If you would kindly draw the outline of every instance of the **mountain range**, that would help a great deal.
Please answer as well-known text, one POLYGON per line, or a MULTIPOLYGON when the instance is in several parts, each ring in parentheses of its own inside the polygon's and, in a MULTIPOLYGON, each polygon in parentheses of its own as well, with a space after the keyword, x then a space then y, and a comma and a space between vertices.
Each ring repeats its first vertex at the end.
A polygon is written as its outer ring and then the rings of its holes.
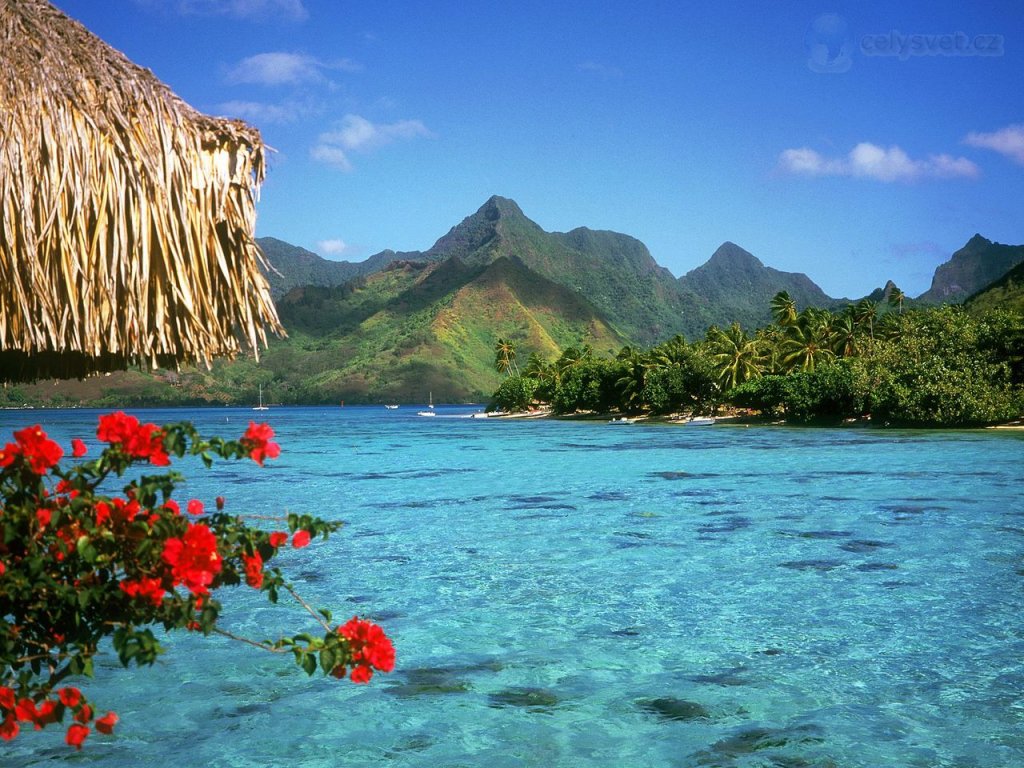
MULTIPOLYGON (((724 242, 706 262, 677 279, 655 261, 642 242, 625 234, 582 227, 566 233, 547 232, 530 220, 513 200, 494 196, 424 251, 407 252, 383 251, 362 262, 332 262, 273 238, 260 238, 259 245, 280 274, 268 274, 275 297, 283 298, 291 287, 306 284, 336 286, 379 273, 395 261, 436 263, 454 260, 466 265, 485 265, 503 257, 589 301, 616 331, 634 343, 651 345, 679 332, 691 339, 703 336, 709 325, 727 325, 736 320, 749 329, 770 323, 769 301, 777 292, 786 290, 799 306, 841 307, 851 299, 830 297, 805 274, 780 271, 763 264, 758 258, 734 243, 724 242)), ((930 289, 913 301, 924 303, 958 303, 993 282, 1024 260, 1024 247, 996 244, 977 234, 936 271, 930 289)), ((865 298, 883 302, 896 287, 891 281, 865 298)))
MULTIPOLYGON (((273 341, 258 363, 252 359, 215 363, 213 370, 149 373, 132 370, 103 379, 28 387, 0 394, 0 405, 29 401, 53 404, 140 405, 254 402, 259 383, 272 403, 424 402, 430 392, 440 402, 478 401, 490 395, 500 379, 494 368, 494 341, 503 337, 515 342, 521 363, 532 352, 551 360, 569 346, 590 345, 597 353, 616 353, 624 344, 650 346, 679 333, 691 339, 702 338, 710 324, 725 326, 737 320, 748 330, 770 323, 770 299, 785 289, 799 306, 841 307, 850 301, 827 296, 807 275, 773 269, 736 244, 724 242, 705 263, 678 278, 656 262, 642 242, 625 234, 581 227, 567 232, 547 232, 525 215, 514 201, 495 195, 422 252, 381 251, 362 262, 336 262, 272 237, 257 241, 272 266, 267 273, 288 338, 273 341)), ((916 302, 960 301, 970 296, 969 306, 986 307, 1022 301, 1024 246, 1004 246, 976 235, 936 271, 931 287, 916 302)), ((882 302, 897 287, 890 281, 867 297, 882 302)))

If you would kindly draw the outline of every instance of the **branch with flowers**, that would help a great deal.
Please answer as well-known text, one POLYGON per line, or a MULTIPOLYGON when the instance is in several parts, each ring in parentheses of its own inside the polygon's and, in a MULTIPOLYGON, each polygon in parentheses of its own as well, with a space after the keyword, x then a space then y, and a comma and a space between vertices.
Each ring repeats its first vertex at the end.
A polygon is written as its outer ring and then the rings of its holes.
POLYGON ((326 540, 342 524, 293 513, 279 519, 282 530, 266 531, 225 512, 224 498, 217 497, 211 511, 197 498, 185 502, 185 515, 172 493, 184 478, 176 471, 132 477, 116 494, 110 491, 133 466, 170 467, 173 458, 198 455, 208 468, 216 459, 251 459, 261 466, 281 452, 269 425, 252 423, 239 440, 205 439, 188 422, 159 426, 119 412, 100 417, 96 437, 107 446, 92 459, 83 440, 71 440, 72 457, 80 462, 63 467, 64 450, 37 425, 20 430, 0 451, 0 739, 11 740, 29 725, 36 729, 70 720, 64 740, 79 749, 92 731, 110 735, 119 717, 112 711, 98 718, 94 706, 72 681, 93 676, 94 658, 107 638, 123 665, 150 666, 164 650, 153 628, 221 635, 272 652, 289 654, 308 675, 317 672, 366 684, 375 672, 391 672, 395 661, 394 645, 377 624, 355 617, 335 627, 330 611, 311 607, 269 562, 285 547, 303 548, 316 536, 326 540), (261 641, 241 637, 218 626, 222 606, 213 593, 242 584, 261 591, 275 604, 283 593, 291 595, 318 626, 315 632, 261 641))

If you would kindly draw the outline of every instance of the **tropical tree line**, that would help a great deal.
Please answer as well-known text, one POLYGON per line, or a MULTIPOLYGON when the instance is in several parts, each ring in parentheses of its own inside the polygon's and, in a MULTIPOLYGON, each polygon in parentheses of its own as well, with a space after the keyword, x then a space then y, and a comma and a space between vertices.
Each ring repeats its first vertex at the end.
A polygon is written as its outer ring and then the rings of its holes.
POLYGON ((883 304, 866 298, 837 311, 813 307, 799 308, 786 291, 771 299, 772 323, 751 333, 735 323, 726 328, 710 327, 703 339, 690 343, 679 335, 647 350, 626 346, 616 353, 598 354, 588 346, 568 348, 553 362, 532 353, 520 372, 515 363, 515 343, 502 338, 496 346, 496 368, 506 375, 493 398, 492 407, 510 411, 548 405, 554 413, 607 412, 692 415, 713 414, 724 408, 742 410, 768 418, 804 422, 868 418, 884 424, 923 426, 973 426, 1010 420, 1024 415, 1024 318, 1019 314, 999 309, 976 317, 961 307, 906 308, 904 293, 896 287, 883 304))

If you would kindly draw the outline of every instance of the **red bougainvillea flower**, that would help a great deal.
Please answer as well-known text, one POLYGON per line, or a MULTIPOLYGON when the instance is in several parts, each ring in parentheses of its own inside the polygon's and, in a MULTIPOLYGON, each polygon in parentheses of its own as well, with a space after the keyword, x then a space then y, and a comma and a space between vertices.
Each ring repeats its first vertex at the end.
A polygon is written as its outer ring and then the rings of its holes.
POLYGON ((107 714, 95 721, 95 726, 97 731, 106 735, 110 735, 119 719, 115 712, 108 712, 107 714))
POLYGON ((0 469, 10 465, 20 453, 18 446, 13 443, 7 443, 2 450, 0 448, 0 469))
POLYGON ((27 698, 23 698, 17 701, 15 709, 15 715, 20 722, 33 722, 37 716, 35 702, 27 698))
POLYGON ((0 686, 0 709, 9 710, 14 710, 16 703, 15 693, 12 688, 4 686, 0 686))
MULTIPOLYGON (((111 517, 116 525, 121 525, 133 522, 142 510, 141 504, 137 500, 133 499, 126 500, 114 497, 111 501, 112 507, 107 508, 111 517)), ((98 502, 97 507, 103 502, 98 502)))
POLYGON ((0 724, 0 738, 6 741, 12 740, 18 735, 20 728, 16 718, 13 713, 9 713, 0 724))
POLYGON ((96 521, 96 526, 99 527, 103 526, 111 517, 111 507, 105 502, 101 501, 96 503, 95 507, 96 521))
POLYGON ((73 746, 80 751, 83 743, 90 733, 90 729, 82 724, 75 723, 68 727, 66 735, 66 742, 69 746, 73 746))
POLYGON ((204 506, 203 502, 197 499, 192 499, 188 502, 187 509, 189 514, 197 516, 202 515, 204 511, 204 506))
POLYGON ((34 726, 36 730, 40 730, 47 725, 58 722, 57 706, 57 702, 52 700, 46 700, 40 706, 37 711, 37 715, 34 721, 34 726))
POLYGON ((38 424, 13 433, 17 443, 8 443, 0 453, 0 467, 9 466, 18 455, 23 456, 28 463, 32 472, 41 475, 46 473, 49 468, 57 464, 63 456, 64 452, 60 445, 49 439, 38 424))
POLYGON ((79 458, 86 455, 88 449, 85 443, 81 439, 75 438, 71 440, 72 448, 72 457, 79 458))
POLYGON ((221 557, 217 551, 217 539, 206 525, 190 523, 186 533, 180 538, 170 538, 165 541, 162 556, 164 562, 171 566, 174 585, 182 584, 194 594, 206 594, 216 574, 220 572, 222 565, 221 557))
POLYGON ((166 592, 162 586, 161 580, 157 578, 142 577, 136 580, 125 580, 120 583, 120 589, 131 598, 143 598, 148 600, 155 605, 160 605, 166 592))
POLYGON ((288 541, 288 534, 284 532, 274 532, 269 534, 269 544, 276 549, 288 541))
POLYGON ((261 588, 264 579, 263 566, 263 560, 259 553, 256 552, 251 556, 243 554, 242 558, 245 566, 246 578, 246 583, 250 586, 257 589, 261 588))
POLYGON ((121 446, 122 449, 132 457, 148 459, 153 465, 162 466, 169 465, 170 460, 163 446, 163 431, 154 424, 140 424, 137 418, 119 411, 114 413, 100 416, 97 437, 102 441, 121 446))
POLYGON ((177 502, 173 499, 169 499, 164 503, 163 508, 168 510, 174 515, 180 515, 180 508, 177 502))
POLYGON ((395 652, 393 645, 380 626, 372 622, 354 617, 345 624, 337 628, 337 632, 349 641, 353 667, 349 678, 355 683, 367 683, 372 677, 373 671, 389 672, 394 668, 395 652))
POLYGON ((215 500, 215 505, 217 510, 220 511, 224 509, 225 504, 225 500, 223 496, 217 496, 215 500))
POLYGON ((373 673, 372 669, 366 665, 359 665, 354 666, 350 674, 350 679, 353 683, 364 684, 369 683, 372 677, 373 673))
POLYGON ((292 544, 294 548, 302 548, 306 546, 310 543, 311 537, 308 531, 303 530, 299 530, 294 533, 292 540, 292 544))
POLYGON ((76 706, 81 702, 82 698, 80 690, 74 687, 68 687, 60 690, 59 693, 59 698, 62 704, 67 707, 72 708, 76 706))
POLYGON ((52 517, 52 513, 49 509, 41 508, 36 510, 36 517, 41 530, 46 528, 50 524, 52 517))
POLYGON ((90 722, 93 718, 93 709, 87 704, 85 704, 75 713, 74 718, 77 722, 84 723, 90 722))
POLYGON ((249 453, 249 456, 262 467, 265 458, 277 458, 280 453, 280 446, 271 440, 274 436, 274 430, 267 423, 257 424, 252 421, 240 441, 249 453))

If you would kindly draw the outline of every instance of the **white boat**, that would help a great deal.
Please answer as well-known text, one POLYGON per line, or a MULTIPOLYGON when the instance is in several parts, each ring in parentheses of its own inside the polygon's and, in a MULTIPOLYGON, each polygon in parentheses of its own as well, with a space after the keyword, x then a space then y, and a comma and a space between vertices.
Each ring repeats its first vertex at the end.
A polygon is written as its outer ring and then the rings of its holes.
POLYGON ((630 417, 620 416, 622 417, 612 418, 608 423, 615 424, 632 424, 638 421, 634 418, 628 418, 630 417))
POLYGON ((432 391, 429 394, 429 402, 428 406, 429 410, 425 411, 420 411, 416 414, 419 416, 432 417, 436 416, 432 399, 432 391))
POLYGON ((692 417, 685 422, 686 425, 695 426, 709 426, 715 424, 715 419, 712 417, 692 417))
POLYGON ((262 387, 262 383, 259 386, 259 400, 258 405, 252 408, 252 410, 257 411, 263 411, 268 410, 268 407, 263 404, 262 387))
POLYGON ((395 410, 399 408, 399 405, 395 404, 386 404, 384 407, 389 410, 395 410))

